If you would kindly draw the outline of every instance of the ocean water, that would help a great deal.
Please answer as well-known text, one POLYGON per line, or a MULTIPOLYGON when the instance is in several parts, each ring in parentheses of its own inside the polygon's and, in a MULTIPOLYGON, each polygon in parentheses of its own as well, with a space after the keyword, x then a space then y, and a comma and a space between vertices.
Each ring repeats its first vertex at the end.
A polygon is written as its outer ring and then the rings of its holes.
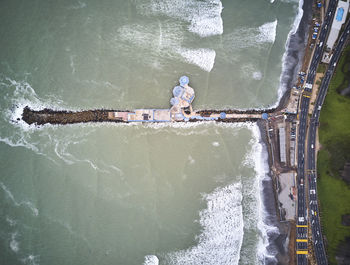
POLYGON ((4 0, 0 4, 0 161, 0 264, 253 264, 276 263, 276 253, 268 247, 268 236, 278 232, 277 228, 264 223, 265 210, 262 201, 261 182, 268 177, 267 159, 257 126, 251 123, 224 125, 212 123, 140 125, 84 124, 64 126, 29 126, 18 120, 25 105, 33 108, 78 109, 97 108, 131 109, 143 107, 168 108, 172 89, 181 75, 187 74, 196 93, 194 109, 213 108, 264 108, 275 105, 285 88, 282 72, 288 65, 284 56, 289 37, 297 28, 302 12, 299 1, 279 0, 220 1, 216 0, 174 0, 32 1, 4 0))

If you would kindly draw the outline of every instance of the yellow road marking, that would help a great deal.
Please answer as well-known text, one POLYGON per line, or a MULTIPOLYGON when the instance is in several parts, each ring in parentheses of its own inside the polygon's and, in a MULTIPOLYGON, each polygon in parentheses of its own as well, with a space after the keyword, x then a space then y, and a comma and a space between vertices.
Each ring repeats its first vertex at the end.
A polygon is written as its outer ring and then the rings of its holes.
POLYGON ((308 225, 296 225, 296 227, 306 227, 307 229, 308 225))
POLYGON ((304 97, 309 98, 311 97, 307 95, 303 95, 304 97))
POLYGON ((306 250, 300 250, 296 251, 296 254, 300 254, 307 255, 308 253, 308 251, 306 250))
POLYGON ((296 242, 308 242, 308 240, 306 239, 296 239, 296 242))

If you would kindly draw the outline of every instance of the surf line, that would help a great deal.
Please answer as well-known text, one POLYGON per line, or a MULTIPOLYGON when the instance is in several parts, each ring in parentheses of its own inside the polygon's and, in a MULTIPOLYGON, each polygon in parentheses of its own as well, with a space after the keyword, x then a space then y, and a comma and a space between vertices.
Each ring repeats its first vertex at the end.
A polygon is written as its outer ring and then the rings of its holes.
POLYGON ((28 106, 24 107, 21 119, 30 125, 59 124, 63 125, 67 124, 95 122, 134 123, 134 122, 145 123, 183 122, 200 122, 211 121, 231 123, 238 122, 255 122, 261 120, 267 120, 288 111, 292 112, 286 108, 280 107, 268 109, 261 109, 239 110, 235 109, 215 110, 193 110, 192 103, 195 97, 195 92, 193 88, 189 86, 189 79, 186 75, 179 78, 179 84, 173 88, 173 96, 170 100, 171 108, 167 109, 136 109, 132 111, 127 110, 99 109, 78 111, 60 110, 55 110, 47 108, 40 110, 36 110, 32 109, 28 106))

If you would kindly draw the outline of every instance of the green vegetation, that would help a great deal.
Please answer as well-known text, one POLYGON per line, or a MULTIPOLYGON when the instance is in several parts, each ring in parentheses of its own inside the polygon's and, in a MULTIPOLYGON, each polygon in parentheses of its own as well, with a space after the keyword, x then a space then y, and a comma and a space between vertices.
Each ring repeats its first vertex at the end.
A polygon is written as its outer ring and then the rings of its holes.
POLYGON ((324 73, 326 69, 326 64, 322 63, 320 63, 317 69, 317 73, 324 73))
POLYGON ((318 174, 320 178, 318 182, 318 187, 321 210, 321 221, 327 241, 327 249, 330 259, 330 264, 336 264, 335 255, 339 244, 348 236, 350 236, 350 227, 341 225, 341 216, 345 214, 350 214, 350 186, 341 177, 340 171, 344 168, 345 162, 350 162, 350 96, 341 96, 340 92, 349 86, 350 72, 350 46, 347 46, 337 66, 336 72, 331 81, 326 99, 321 112, 320 121, 319 137, 322 148, 318 155, 318 174))

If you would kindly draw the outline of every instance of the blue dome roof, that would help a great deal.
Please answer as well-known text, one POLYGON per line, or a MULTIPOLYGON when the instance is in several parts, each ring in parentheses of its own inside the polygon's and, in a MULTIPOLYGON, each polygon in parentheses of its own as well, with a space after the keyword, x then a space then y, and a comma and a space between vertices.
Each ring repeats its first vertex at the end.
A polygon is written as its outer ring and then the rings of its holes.
POLYGON ((189 82, 189 78, 187 76, 184 76, 180 77, 179 81, 181 86, 187 85, 189 82))
POLYGON ((170 103, 172 105, 177 105, 179 103, 179 99, 177 98, 171 98, 170 103))
POLYGON ((174 97, 181 97, 184 91, 184 88, 180 86, 175 86, 173 90, 173 93, 174 97))
POLYGON ((226 117, 226 113, 225 112, 221 112, 220 114, 220 118, 223 119, 227 118, 226 117))

